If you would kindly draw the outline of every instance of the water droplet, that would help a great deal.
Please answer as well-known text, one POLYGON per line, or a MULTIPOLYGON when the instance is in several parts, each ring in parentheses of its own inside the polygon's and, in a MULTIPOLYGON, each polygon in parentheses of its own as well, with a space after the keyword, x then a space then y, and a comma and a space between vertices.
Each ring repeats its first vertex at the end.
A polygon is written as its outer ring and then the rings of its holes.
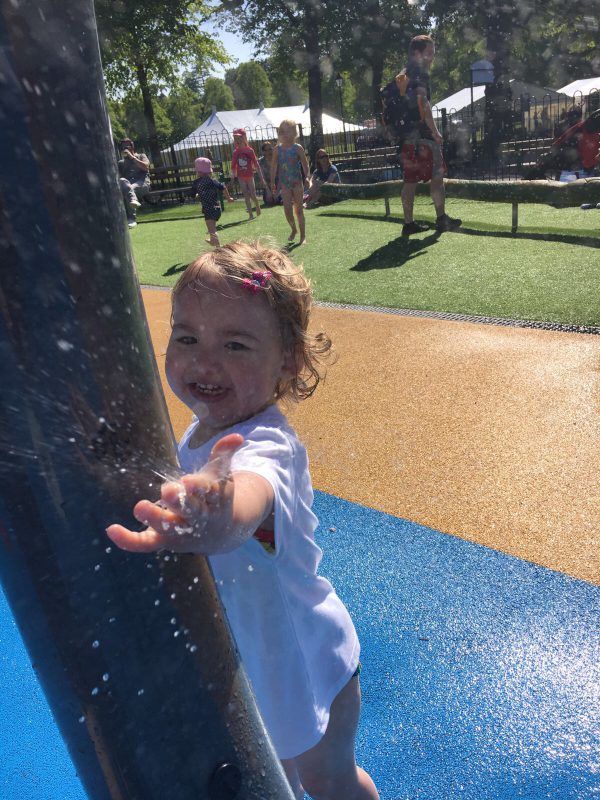
POLYGON ((99 691, 98 687, 94 687, 91 692, 91 695, 94 696, 98 695, 99 691))
POLYGON ((107 553, 111 553, 112 552, 112 548, 110 546, 105 549, 106 554, 107 553))
POLYGON ((57 339, 57 345, 59 349, 65 352, 67 352, 73 349, 74 349, 74 345, 71 343, 63 339, 59 339, 58 341, 57 339))
POLYGON ((172 593, 170 596, 171 599, 175 599, 176 597, 176 593, 172 593))
POLYGON ((92 647, 95 649, 97 649, 99 647, 100 643, 98 640, 96 640, 92 643, 92 647))
POLYGON ((175 625, 177 621, 176 618, 171 618, 170 623, 173 625, 175 625))
POLYGON ((138 695, 139 696, 143 695, 145 691, 143 688, 141 689, 139 689, 137 693, 138 695))
POLYGON ((101 567, 101 566, 102 565, 99 564, 95 565, 94 569, 95 571, 99 571, 101 567))
POLYGON ((85 718, 84 716, 80 716, 78 719, 79 724, 80 723, 84 723, 85 722, 85 718))
POLYGON ((154 605, 157 606, 161 605, 160 604, 160 600, 158 599, 154 601, 154 605))
POLYGON ((109 680, 109 673, 105 673, 102 675, 102 679, 105 683, 106 682, 109 680))

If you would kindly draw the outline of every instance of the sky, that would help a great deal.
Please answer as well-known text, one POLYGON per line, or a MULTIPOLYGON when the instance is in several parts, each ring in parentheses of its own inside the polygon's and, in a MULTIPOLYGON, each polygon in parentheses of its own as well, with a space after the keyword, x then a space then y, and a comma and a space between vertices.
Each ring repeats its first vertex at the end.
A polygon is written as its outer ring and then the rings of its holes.
MULTIPOLYGON (((242 42, 241 38, 234 34, 226 31, 216 23, 209 21, 203 27, 218 37, 231 57, 235 59, 238 64, 252 59, 254 55, 254 45, 242 42)), ((227 67, 220 65, 214 65, 211 74, 215 77, 223 78, 225 71, 227 67)), ((234 64, 229 66, 236 66, 234 64)))

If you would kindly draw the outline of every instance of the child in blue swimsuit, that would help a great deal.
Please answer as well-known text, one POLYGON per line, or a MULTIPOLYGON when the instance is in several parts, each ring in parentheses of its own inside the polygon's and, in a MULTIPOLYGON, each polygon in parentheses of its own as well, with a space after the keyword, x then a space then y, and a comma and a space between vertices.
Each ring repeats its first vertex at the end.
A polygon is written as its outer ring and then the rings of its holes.
POLYGON ((283 120, 278 129, 279 144, 272 155, 271 176, 278 175, 278 188, 272 178, 272 191, 275 195, 277 187, 281 194, 286 219, 290 225, 291 231, 288 241, 292 243, 298 231, 294 216, 295 210, 300 236, 300 244, 306 244, 305 229, 305 220, 303 212, 303 189, 310 171, 303 147, 296 142, 297 134, 297 124, 291 120, 283 120))

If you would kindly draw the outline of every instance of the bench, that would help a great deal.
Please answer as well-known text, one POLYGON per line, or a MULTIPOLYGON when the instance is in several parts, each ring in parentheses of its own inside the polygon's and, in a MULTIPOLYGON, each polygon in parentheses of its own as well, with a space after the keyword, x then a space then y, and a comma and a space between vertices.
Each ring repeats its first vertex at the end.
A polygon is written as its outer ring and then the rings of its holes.
MULTIPOLYGON (((600 199, 600 178, 588 178, 566 183, 543 180, 484 181, 478 180, 444 179, 444 184, 446 197, 494 202, 507 203, 512 205, 512 223, 511 232, 516 233, 518 225, 518 203, 536 203, 547 204, 559 208, 579 206, 583 203, 597 203, 600 199)), ((324 184, 321 188, 323 194, 334 199, 384 199, 386 216, 389 216, 389 198, 401 195, 403 181, 389 181, 380 183, 362 185, 336 184, 324 184)), ((418 195, 430 193, 430 186, 423 184, 416 184, 416 191, 418 195)))
POLYGON ((335 154, 331 159, 338 169, 343 182, 350 183, 370 183, 400 178, 401 172, 396 148, 382 148, 373 151, 357 153, 347 153, 335 161, 335 154))
MULTIPOLYGON (((171 165, 169 166, 152 167, 149 172, 151 185, 151 189, 144 199, 152 205, 160 205, 164 202, 176 202, 183 204, 190 197, 189 193, 192 183, 196 179, 197 175, 193 165, 171 165)), ((215 172, 219 177, 222 173, 222 163, 214 162, 213 167, 215 172)))

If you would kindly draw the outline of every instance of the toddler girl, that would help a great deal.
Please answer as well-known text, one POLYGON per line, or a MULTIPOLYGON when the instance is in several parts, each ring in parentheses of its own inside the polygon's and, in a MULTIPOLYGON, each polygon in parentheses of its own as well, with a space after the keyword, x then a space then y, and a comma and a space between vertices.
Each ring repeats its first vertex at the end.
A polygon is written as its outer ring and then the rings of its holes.
POLYGON ((377 800, 378 794, 370 777, 355 764, 354 743, 360 709, 359 644, 351 618, 329 582, 316 574, 322 554, 313 537, 318 521, 311 510, 313 495, 305 449, 275 403, 280 398, 302 399, 311 396, 320 380, 320 366, 332 347, 326 334, 308 332, 312 291, 304 274, 285 254, 257 243, 234 242, 203 255, 186 269, 172 292, 172 331, 166 354, 166 374, 172 390, 196 415, 178 446, 183 479, 163 484, 159 505, 143 499, 135 505, 134 516, 148 528, 139 533, 114 524, 107 531, 114 544, 128 551, 147 552, 163 549, 206 554, 261 713, 296 796, 301 799, 303 788, 316 800, 331 798, 347 800, 377 800))
POLYGON ((238 128, 233 131, 233 136, 235 145, 231 163, 232 175, 238 179, 242 193, 244 197, 250 220, 253 219, 252 204, 254 204, 257 217, 261 214, 260 203, 257 198, 254 180, 254 171, 257 171, 262 185, 266 188, 264 177, 254 149, 247 142, 245 129, 238 128))
MULTIPOLYGON (((303 191, 309 172, 309 167, 303 147, 295 141, 297 137, 297 124, 291 120, 283 120, 278 129, 278 137, 280 142, 273 153, 271 171, 272 177, 277 175, 286 218, 291 228, 291 232, 288 240, 292 242, 296 235, 297 229, 294 217, 294 209, 297 217, 300 231, 300 244, 305 244, 305 220, 303 212, 303 191)), ((272 186, 272 191, 274 195, 276 187, 273 177, 272 186)))
POLYGON ((192 184, 190 188, 190 194, 193 198, 199 197, 209 236, 206 241, 215 246, 220 246, 220 241, 216 229, 216 225, 221 215, 221 208, 219 198, 219 191, 223 191, 227 200, 233 203, 233 199, 230 195, 225 185, 211 178, 212 164, 208 158, 200 157, 195 160, 195 166, 198 177, 192 184))

